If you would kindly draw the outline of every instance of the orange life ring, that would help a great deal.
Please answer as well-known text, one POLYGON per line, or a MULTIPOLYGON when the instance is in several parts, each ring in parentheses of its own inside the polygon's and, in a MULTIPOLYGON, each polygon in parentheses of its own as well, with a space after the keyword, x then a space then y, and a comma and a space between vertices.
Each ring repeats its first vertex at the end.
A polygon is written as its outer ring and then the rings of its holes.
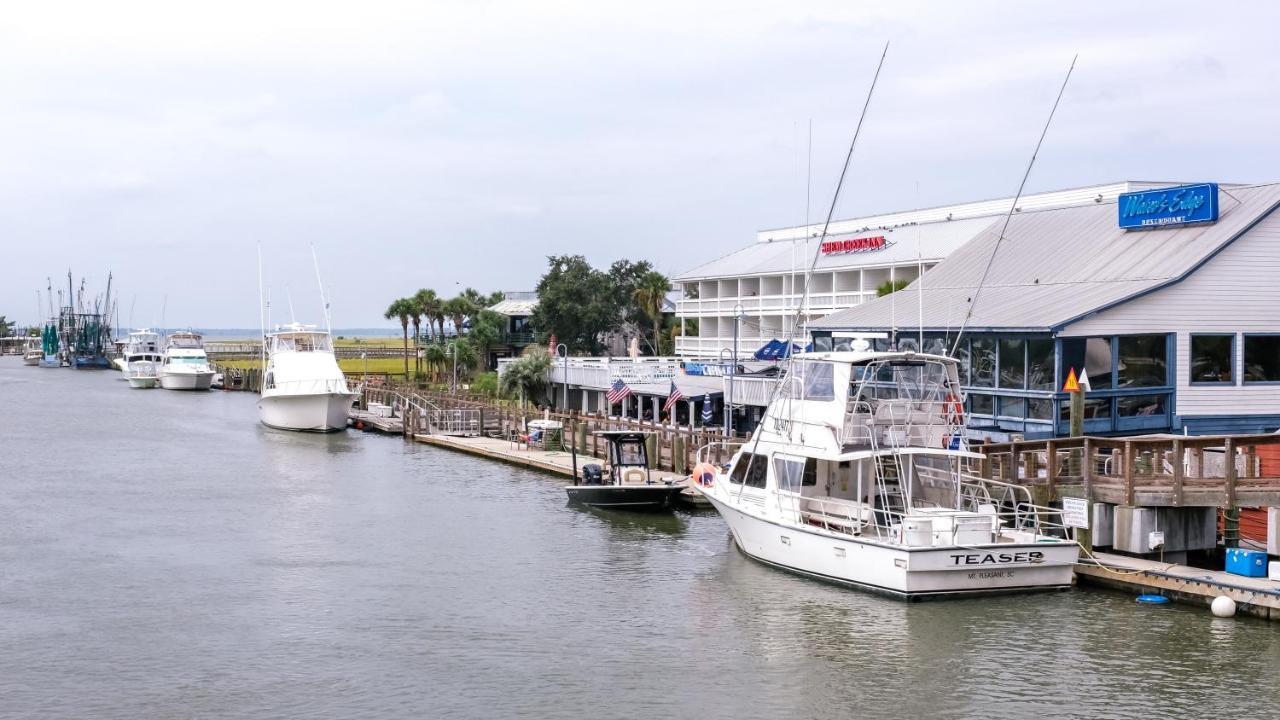
POLYGON ((708 488, 714 485, 717 470, 715 466, 709 463, 701 462, 694 467, 689 479, 691 484, 701 487, 708 488))

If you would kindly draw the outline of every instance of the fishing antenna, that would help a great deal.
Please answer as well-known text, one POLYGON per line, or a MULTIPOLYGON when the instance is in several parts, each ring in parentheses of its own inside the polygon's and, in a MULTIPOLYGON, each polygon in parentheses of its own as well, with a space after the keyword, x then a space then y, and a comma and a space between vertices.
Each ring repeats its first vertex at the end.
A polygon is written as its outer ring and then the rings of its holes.
MULTIPOLYGON (((330 316, 330 308, 329 303, 324 291, 319 265, 314 243, 311 243, 311 251, 319 290, 322 302, 326 331, 332 336, 332 330, 330 316)), ((459 328, 455 330, 460 332, 459 328)))
MULTIPOLYGON (((750 472, 751 463, 755 461, 761 434, 758 430, 768 418, 769 406, 784 386, 792 383, 792 368, 794 361, 794 354, 792 350, 796 330, 804 316, 811 284, 810 280, 820 256, 822 244, 828 233, 848 169, 874 93, 889 47, 887 41, 873 77, 843 165, 813 258, 806 273, 803 293, 796 314, 796 318, 788 335, 786 347, 787 355, 787 364, 785 372, 780 374, 763 413, 753 442, 751 458, 748 462, 747 472, 750 472)), ((745 481, 740 487, 739 494, 746 485, 745 481)), ((806 228, 806 245, 807 241, 808 228, 806 228)))
POLYGON ((1078 58, 1078 53, 1072 61, 1046 121, 1013 201, 1007 213, 1000 233, 988 258, 978 285, 960 326, 950 354, 955 357, 965 330, 970 319, 998 251, 1003 241, 1012 216, 1015 211, 1048 130, 1050 126, 1078 58))
POLYGON ((258 299, 260 319, 260 365, 265 372, 266 362, 266 327, 265 310, 263 304, 263 277, 262 262, 261 243, 257 242, 258 277, 259 292, 258 299))
POLYGON ((287 283, 285 287, 287 303, 289 307, 291 324, 297 324, 291 297, 291 291, 289 286, 287 283))

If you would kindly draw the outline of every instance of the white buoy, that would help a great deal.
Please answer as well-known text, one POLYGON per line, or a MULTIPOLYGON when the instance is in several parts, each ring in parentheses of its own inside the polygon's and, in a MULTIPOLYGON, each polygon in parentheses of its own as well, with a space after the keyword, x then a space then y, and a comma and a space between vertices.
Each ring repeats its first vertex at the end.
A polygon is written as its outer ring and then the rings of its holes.
POLYGON ((1230 598, 1226 596, 1218 596, 1212 601, 1211 608, 1213 615, 1217 617, 1228 618, 1234 616, 1236 609, 1236 603, 1230 598))

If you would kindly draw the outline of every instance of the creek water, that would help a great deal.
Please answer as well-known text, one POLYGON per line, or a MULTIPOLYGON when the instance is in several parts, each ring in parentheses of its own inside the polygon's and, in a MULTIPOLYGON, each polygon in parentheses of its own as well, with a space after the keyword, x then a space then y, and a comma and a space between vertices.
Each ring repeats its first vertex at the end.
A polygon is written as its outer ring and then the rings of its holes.
POLYGON ((802 579, 756 564, 736 551, 719 516, 700 512, 653 516, 600 512, 568 507, 560 479, 389 437, 357 433, 306 435, 263 428, 251 394, 132 390, 112 372, 26 367, 17 358, 2 357, 0 378, 0 717, 78 718, 731 717, 1129 718, 1133 717, 1274 716, 1280 706, 1280 637, 1271 625, 1248 617, 1221 621, 1200 608, 1137 606, 1132 596, 1094 590, 909 605, 802 579))

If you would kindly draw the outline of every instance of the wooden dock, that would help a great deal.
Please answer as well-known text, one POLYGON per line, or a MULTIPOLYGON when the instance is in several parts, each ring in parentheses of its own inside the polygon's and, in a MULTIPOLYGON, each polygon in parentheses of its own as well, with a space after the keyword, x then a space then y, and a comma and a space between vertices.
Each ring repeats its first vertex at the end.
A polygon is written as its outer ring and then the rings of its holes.
MULTIPOLYGON (((537 447, 504 439, 484 437, 465 437, 425 434, 416 434, 412 437, 415 441, 504 462, 510 464, 539 470, 569 478, 573 477, 573 457, 570 452, 562 450, 544 450, 537 447)), ((587 463, 603 464, 603 460, 589 455, 578 455, 578 469, 587 463)))
POLYGON ((1217 596, 1228 596, 1237 603, 1237 612, 1271 620, 1280 620, 1280 581, 1239 576, 1218 570, 1211 570, 1105 553, 1095 553, 1096 562, 1084 557, 1075 570, 1079 584, 1091 584, 1141 594, 1148 593, 1162 595, 1176 601, 1208 607, 1217 596))
POLYGON ((389 417, 377 415, 365 410, 354 409, 348 414, 352 424, 356 429, 376 431, 384 433, 400 435, 404 435, 404 423, 402 417, 389 417))

